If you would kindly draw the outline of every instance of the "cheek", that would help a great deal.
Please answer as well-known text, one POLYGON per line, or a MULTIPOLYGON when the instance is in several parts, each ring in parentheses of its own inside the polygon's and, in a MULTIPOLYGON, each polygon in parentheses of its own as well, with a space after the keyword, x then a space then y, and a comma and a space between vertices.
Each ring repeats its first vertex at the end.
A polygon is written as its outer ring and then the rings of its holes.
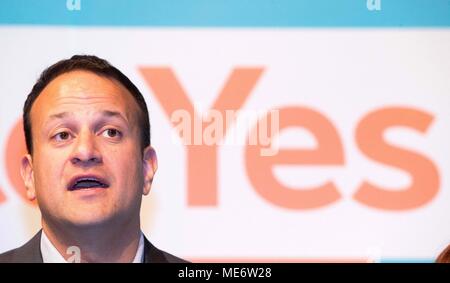
POLYGON ((113 172, 114 178, 121 186, 133 187, 137 185, 142 182, 143 176, 142 168, 141 155, 134 147, 123 147, 120 149, 112 151, 110 153, 104 161, 105 166, 110 168, 113 172))
POLYGON ((63 175, 65 164, 65 159, 62 154, 53 152, 40 152, 42 153, 35 157, 34 164, 34 174, 36 189, 38 191, 43 190, 53 190, 53 188, 59 188, 62 184, 62 180, 64 180, 63 175))

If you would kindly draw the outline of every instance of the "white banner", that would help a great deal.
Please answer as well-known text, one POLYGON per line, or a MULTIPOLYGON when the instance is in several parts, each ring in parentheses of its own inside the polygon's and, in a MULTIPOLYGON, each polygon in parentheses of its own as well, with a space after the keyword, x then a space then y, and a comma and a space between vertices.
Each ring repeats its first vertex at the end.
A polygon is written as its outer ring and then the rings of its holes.
POLYGON ((0 253, 26 242, 40 227, 40 211, 21 196, 22 186, 18 173, 18 156, 24 150, 20 123, 24 100, 42 70, 57 61, 78 54, 92 54, 106 59, 126 74, 144 94, 149 108, 152 131, 152 143, 157 151, 159 166, 150 195, 144 198, 141 215, 144 232, 156 246, 181 257, 195 261, 329 261, 433 260, 450 241, 450 173, 450 31, 446 29, 283 29, 108 28, 18 27, 0 27, 0 161, 0 253), (239 111, 226 125, 222 145, 184 145, 171 118, 174 109, 193 109, 199 117, 213 106, 239 111), (262 113, 275 109, 279 116, 279 135, 274 137, 279 150, 272 156, 262 156, 256 147, 248 144, 247 139, 256 124, 256 119, 245 120, 244 113, 262 113))

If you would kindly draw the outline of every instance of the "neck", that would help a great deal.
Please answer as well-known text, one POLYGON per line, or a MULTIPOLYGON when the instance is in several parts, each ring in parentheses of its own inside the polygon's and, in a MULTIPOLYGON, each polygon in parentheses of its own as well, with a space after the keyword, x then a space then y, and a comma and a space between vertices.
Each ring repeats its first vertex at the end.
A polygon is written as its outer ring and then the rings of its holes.
POLYGON ((139 216, 135 221, 131 221, 123 225, 96 225, 92 227, 63 227, 53 224, 49 221, 42 220, 42 228, 48 238, 62 256, 67 260, 73 254, 67 254, 68 247, 75 246, 80 249, 81 257, 81 262, 132 262, 136 254, 138 248, 140 237, 140 227, 139 216))

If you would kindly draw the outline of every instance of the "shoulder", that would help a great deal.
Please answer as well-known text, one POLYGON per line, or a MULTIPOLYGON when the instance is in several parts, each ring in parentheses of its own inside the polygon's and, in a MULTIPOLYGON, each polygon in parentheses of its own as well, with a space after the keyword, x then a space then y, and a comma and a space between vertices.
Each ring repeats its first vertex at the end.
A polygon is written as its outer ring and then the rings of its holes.
POLYGON ((40 249, 40 245, 41 231, 39 231, 34 237, 22 246, 18 248, 8 251, 4 253, 0 254, 0 263, 37 263, 42 262, 42 257, 40 249))
POLYGON ((0 254, 0 263, 3 263, 14 262, 13 260, 15 257, 16 252, 17 254, 17 249, 13 249, 13 250, 8 251, 4 253, 0 254))
POLYGON ((144 262, 147 263, 187 263, 189 262, 185 260, 175 256, 169 253, 164 251, 157 248, 145 238, 144 237, 145 242, 144 251, 144 262))
POLYGON ((189 262, 181 258, 175 256, 169 253, 160 250, 163 254, 168 263, 189 263, 189 262))

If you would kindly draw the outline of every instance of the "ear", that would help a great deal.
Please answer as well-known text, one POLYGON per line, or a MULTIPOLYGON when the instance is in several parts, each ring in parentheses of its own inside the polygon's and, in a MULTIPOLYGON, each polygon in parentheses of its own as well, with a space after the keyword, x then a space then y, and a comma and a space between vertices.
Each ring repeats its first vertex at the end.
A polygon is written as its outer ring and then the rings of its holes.
POLYGON ((28 200, 32 201, 36 199, 36 195, 34 179, 34 173, 33 168, 32 159, 31 155, 27 154, 22 158, 20 172, 26 188, 28 200))
POLYGON ((155 150, 149 144, 149 146, 145 148, 144 152, 143 157, 144 182, 143 195, 147 195, 150 191, 154 175, 155 175, 158 166, 157 162, 157 158, 155 150))

